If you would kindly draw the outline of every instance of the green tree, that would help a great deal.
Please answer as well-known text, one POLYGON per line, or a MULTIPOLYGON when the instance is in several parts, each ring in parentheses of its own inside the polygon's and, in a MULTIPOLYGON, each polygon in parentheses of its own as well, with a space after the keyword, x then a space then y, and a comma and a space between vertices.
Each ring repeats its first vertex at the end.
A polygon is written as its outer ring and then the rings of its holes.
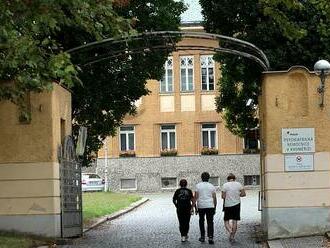
POLYGON ((123 18, 120 18, 114 11, 110 0, 106 1, 85 1, 75 0, 47 1, 37 0, 33 1, 27 0, 22 1, 14 0, 1 0, 0 5, 1 12, 0 17, 0 100, 6 99, 14 102, 20 104, 25 93, 31 91, 41 91, 46 89, 50 89, 52 81, 57 81, 61 84, 71 87, 75 82, 79 81, 77 70, 71 62, 68 54, 63 51, 68 47, 71 47, 91 40, 100 39, 110 36, 119 35, 130 30, 129 22, 123 18), (69 36, 73 36, 73 32, 75 37, 74 42, 70 43, 72 39, 67 42, 69 36))
MULTIPOLYGON (((310 69, 319 58, 326 58, 329 54, 330 42, 329 37, 330 33, 326 27, 329 27, 330 14, 328 1, 324 0, 301 1, 295 0, 239 0, 235 1, 225 0, 200 0, 205 21, 204 25, 207 31, 234 37, 251 42, 263 50, 269 59, 272 70, 286 70, 293 65, 303 65, 310 69)), ((222 112, 228 128, 235 134, 243 136, 248 129, 256 126, 258 122, 255 105, 246 106, 248 99, 253 99, 255 104, 258 105, 258 96, 260 92, 260 78, 262 70, 253 62, 245 58, 223 54, 217 54, 216 58, 222 65, 222 77, 219 82, 220 93, 216 101, 218 112, 222 112)), ((222 46, 230 47, 229 43, 221 43, 222 46)))
MULTIPOLYGON (((146 80, 152 78, 159 79, 163 72, 163 64, 167 56, 168 52, 153 52, 121 56, 87 66, 74 66, 81 61, 89 58, 84 58, 85 54, 72 57, 64 51, 93 41, 145 31, 158 30, 177 30, 180 23, 180 15, 184 10, 184 3, 171 0, 98 0, 22 0, 1 0, 0 5, 1 12, 0 17, 0 82, 0 100, 9 100, 24 107, 23 101, 25 93, 31 91, 39 91, 50 89, 52 80, 71 88, 73 100, 73 132, 76 137, 80 124, 88 127, 88 136, 84 164, 88 164, 101 146, 105 137, 113 134, 126 114, 135 112, 134 101, 147 94, 146 80)), ((128 44, 132 47, 142 45, 137 42, 128 44)))

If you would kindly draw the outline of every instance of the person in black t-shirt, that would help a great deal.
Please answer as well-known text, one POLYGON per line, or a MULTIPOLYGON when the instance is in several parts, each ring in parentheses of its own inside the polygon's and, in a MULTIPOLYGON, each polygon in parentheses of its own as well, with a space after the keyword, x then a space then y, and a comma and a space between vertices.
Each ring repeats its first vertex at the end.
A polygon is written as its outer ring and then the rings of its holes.
POLYGON ((193 194, 191 190, 187 188, 187 182, 185 179, 181 179, 179 184, 180 188, 176 190, 173 196, 173 202, 176 207, 177 211, 177 214, 179 222, 179 228, 181 235, 181 241, 184 242, 188 239, 189 226, 191 214, 193 213, 194 199, 193 194))

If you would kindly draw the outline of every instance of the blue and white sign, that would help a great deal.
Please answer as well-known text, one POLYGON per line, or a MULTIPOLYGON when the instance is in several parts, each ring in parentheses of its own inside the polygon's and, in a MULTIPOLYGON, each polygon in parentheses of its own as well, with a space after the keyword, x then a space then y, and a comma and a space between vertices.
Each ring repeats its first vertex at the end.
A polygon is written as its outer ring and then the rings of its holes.
POLYGON ((282 153, 311 153, 315 152, 315 132, 314 128, 282 128, 282 153))

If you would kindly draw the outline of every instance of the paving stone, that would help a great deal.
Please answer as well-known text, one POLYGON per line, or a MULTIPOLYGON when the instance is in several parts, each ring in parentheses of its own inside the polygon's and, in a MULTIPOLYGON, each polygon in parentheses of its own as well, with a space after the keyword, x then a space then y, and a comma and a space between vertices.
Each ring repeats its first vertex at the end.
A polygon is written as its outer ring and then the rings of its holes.
POLYGON ((159 248, 171 248, 182 247, 186 248, 203 247, 211 247, 232 248, 236 247, 253 248, 258 248, 263 247, 255 242, 255 227, 260 224, 260 212, 258 212, 257 203, 258 196, 257 191, 248 191, 247 197, 242 199, 242 211, 241 216, 242 220, 239 225, 235 243, 230 244, 223 225, 223 213, 221 209, 222 202, 218 194, 219 205, 215 217, 215 245, 209 245, 206 241, 203 245, 198 241, 199 235, 198 216, 192 216, 189 235, 189 241, 181 244, 175 207, 172 203, 172 193, 167 193, 147 195, 150 201, 133 211, 112 221, 105 223, 86 233, 83 238, 75 240, 73 244, 68 246, 58 246, 63 248, 80 247, 85 248, 89 247, 98 248, 106 247, 121 248, 144 248, 148 247, 159 248))

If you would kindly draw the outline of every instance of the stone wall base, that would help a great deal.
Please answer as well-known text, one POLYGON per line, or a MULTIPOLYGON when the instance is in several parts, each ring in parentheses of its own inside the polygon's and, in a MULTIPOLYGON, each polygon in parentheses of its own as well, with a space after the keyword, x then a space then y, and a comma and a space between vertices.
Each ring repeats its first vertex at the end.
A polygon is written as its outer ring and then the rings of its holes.
MULTIPOLYGON (((227 154, 225 155, 193 156, 161 157, 129 158, 112 158, 107 160, 108 168, 108 175, 109 189, 112 191, 120 191, 153 192, 172 191, 178 187, 179 180, 183 178, 187 179, 189 188, 194 189, 196 183, 202 179, 200 177, 202 172, 206 171, 210 173, 211 177, 217 178, 218 189, 225 181, 230 172, 235 174, 238 181, 243 182, 246 175, 260 175, 260 158, 259 154, 252 155, 238 154, 227 154), (135 188, 130 189, 123 189, 121 184, 123 179, 131 179, 136 180, 135 188), (170 187, 164 187, 162 181, 165 178, 173 178, 177 181, 170 187)), ((96 172, 101 176, 105 178, 105 159, 101 158, 97 160, 96 172)))
POLYGON ((55 214, 53 215, 16 215, 0 216, 0 230, 7 231, 12 231, 29 234, 41 236, 57 238, 57 237, 61 237, 61 218, 60 214, 55 214))
POLYGON ((267 235, 268 239, 287 238, 303 236, 318 235, 324 235, 324 233, 330 230, 330 207, 296 207, 292 208, 263 208, 262 213, 262 223, 264 231, 267 235))

